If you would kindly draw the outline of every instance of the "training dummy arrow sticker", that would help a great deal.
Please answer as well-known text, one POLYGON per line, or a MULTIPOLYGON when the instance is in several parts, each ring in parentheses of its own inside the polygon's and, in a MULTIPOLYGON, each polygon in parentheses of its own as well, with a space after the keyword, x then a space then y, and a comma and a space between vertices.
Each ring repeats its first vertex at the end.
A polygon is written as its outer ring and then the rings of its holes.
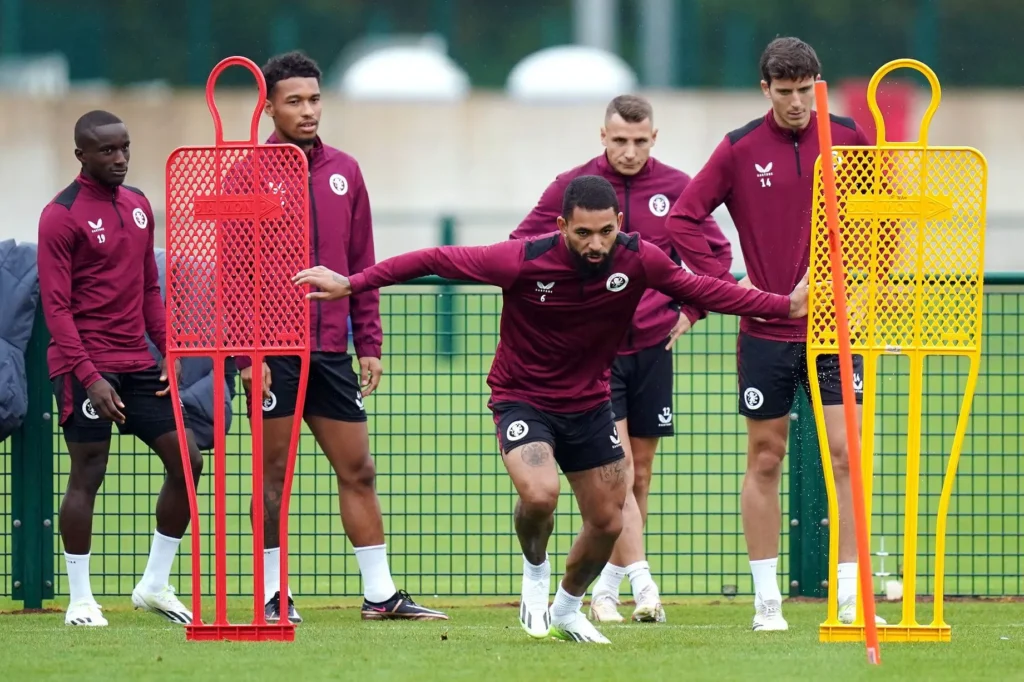
POLYGON ((255 218, 260 221, 275 219, 281 217, 284 211, 280 201, 268 195, 255 195, 236 196, 228 195, 210 195, 194 198, 194 217, 198 219, 212 219, 216 218, 235 219, 255 218))

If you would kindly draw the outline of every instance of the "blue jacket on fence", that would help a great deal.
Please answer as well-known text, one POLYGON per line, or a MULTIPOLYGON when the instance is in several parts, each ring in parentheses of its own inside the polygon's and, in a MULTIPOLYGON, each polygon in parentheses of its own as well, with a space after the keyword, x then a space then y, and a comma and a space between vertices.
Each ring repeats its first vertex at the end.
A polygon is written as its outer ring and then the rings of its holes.
POLYGON ((4 440, 20 427, 27 413, 28 392, 25 359, 25 353, 31 336, 39 298, 39 289, 36 260, 36 245, 31 243, 16 244, 14 239, 0 241, 0 302, 0 441, 4 440))
MULTIPOLYGON (((181 398, 195 435, 198 447, 202 450, 210 450, 214 447, 213 362, 209 357, 181 358, 181 372, 179 378, 179 389, 181 398)), ((226 367, 224 412, 225 412, 225 432, 230 432, 233 414, 233 401, 235 394, 235 380, 237 372, 233 361, 229 359, 226 367)), ((165 253, 164 249, 155 249, 162 298, 166 301, 165 253)), ((162 357, 153 343, 147 338, 151 354, 159 361, 162 357)))

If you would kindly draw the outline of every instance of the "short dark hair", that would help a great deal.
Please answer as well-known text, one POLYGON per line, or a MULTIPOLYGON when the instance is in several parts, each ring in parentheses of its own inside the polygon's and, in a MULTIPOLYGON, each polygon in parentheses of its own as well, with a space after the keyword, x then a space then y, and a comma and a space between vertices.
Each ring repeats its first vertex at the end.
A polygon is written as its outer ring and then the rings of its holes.
POLYGON ((609 120, 613 115, 618 114, 625 121, 629 123, 638 123, 649 119, 653 121, 653 108, 648 100, 640 96, 627 94, 618 96, 611 100, 606 109, 605 120, 609 120))
POLYGON ((809 44, 795 37, 779 37, 767 45, 760 59, 760 68, 762 79, 769 84, 774 80, 782 79, 799 81, 808 78, 816 78, 821 72, 821 63, 814 50, 809 44))
POLYGON ((82 115, 77 121, 74 128, 74 140, 77 147, 81 148, 84 143, 85 139, 95 128, 106 125, 117 124, 124 123, 121 119, 115 115, 107 111, 101 110, 92 110, 82 115))
POLYGON ((312 59, 300 51, 293 51, 272 57, 262 66, 262 71, 267 87, 268 96, 273 93, 274 88, 278 82, 292 78, 315 78, 319 83, 322 74, 318 64, 312 59))
POLYGON ((576 208, 591 211, 598 211, 612 208, 617 215, 619 211, 619 203, 615 190, 609 181, 603 177, 591 175, 585 175, 574 178, 565 189, 563 197, 562 214, 563 219, 568 221, 576 208))

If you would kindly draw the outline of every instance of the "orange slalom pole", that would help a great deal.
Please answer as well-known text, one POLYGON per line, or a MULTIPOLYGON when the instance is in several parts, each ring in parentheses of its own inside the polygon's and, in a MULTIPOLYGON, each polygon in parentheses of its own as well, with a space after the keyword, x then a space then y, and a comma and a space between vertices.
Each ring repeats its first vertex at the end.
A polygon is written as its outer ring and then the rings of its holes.
POLYGON ((875 615, 875 609, 869 545, 866 528, 866 509, 860 459, 860 435, 857 428, 856 405, 853 383, 853 365, 848 316, 846 306, 845 278, 843 269, 835 172, 833 164, 832 140, 826 81, 818 79, 815 84, 818 131, 829 240, 838 340, 843 403, 847 429, 847 443, 857 542, 859 587, 863 603, 867 656, 870 664, 881 664, 881 659, 875 615))

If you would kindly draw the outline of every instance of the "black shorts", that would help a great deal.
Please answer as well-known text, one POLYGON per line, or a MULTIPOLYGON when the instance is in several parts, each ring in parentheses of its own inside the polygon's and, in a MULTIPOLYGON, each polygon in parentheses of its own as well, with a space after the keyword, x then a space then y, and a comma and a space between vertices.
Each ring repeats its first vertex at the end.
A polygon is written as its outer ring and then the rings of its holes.
POLYGON ((498 437, 502 451, 506 454, 515 448, 533 442, 545 442, 552 446, 556 462, 564 473, 569 473, 590 470, 624 458, 624 451, 616 428, 610 402, 586 412, 568 414, 545 412, 523 402, 502 402, 492 406, 494 420, 498 428, 498 437))
MULTIPOLYGON (((313 416, 347 422, 367 422, 367 416, 364 408, 359 379, 353 368, 353 357, 347 353, 311 352, 303 417, 313 416)), ((271 373, 270 397, 262 401, 264 419, 294 416, 298 392, 300 360, 293 356, 272 356, 265 359, 271 373)), ((247 395, 247 412, 251 418, 251 395, 247 395)))
POLYGON ((650 438, 674 435, 672 410, 673 398, 673 353, 660 344, 642 350, 634 354, 617 356, 612 368, 611 382, 612 409, 616 420, 628 419, 628 432, 630 436, 650 438))
MULTIPOLYGON (((150 448, 160 436, 176 431, 176 426, 171 394, 158 397, 155 393, 167 387, 167 383, 160 381, 160 371, 157 366, 149 369, 127 373, 101 373, 102 377, 109 382, 124 404, 121 410, 125 417, 125 423, 117 426, 121 434, 137 436, 150 448)), ((72 372, 56 376, 52 381, 62 431, 67 442, 85 443, 102 442, 110 439, 112 421, 101 417, 93 407, 85 388, 72 372)), ((187 415, 183 414, 185 428, 189 428, 187 415)))
MULTIPOLYGON (((741 333, 738 338, 737 359, 739 379, 739 413, 754 419, 773 419, 787 415, 792 408, 798 386, 802 385, 810 398, 811 393, 807 367, 806 343, 768 340, 741 333)), ((823 405, 842 405, 842 397, 838 355, 822 355, 817 358, 818 379, 823 405)), ((854 354, 854 391, 857 404, 862 403, 863 385, 863 357, 854 354)))

